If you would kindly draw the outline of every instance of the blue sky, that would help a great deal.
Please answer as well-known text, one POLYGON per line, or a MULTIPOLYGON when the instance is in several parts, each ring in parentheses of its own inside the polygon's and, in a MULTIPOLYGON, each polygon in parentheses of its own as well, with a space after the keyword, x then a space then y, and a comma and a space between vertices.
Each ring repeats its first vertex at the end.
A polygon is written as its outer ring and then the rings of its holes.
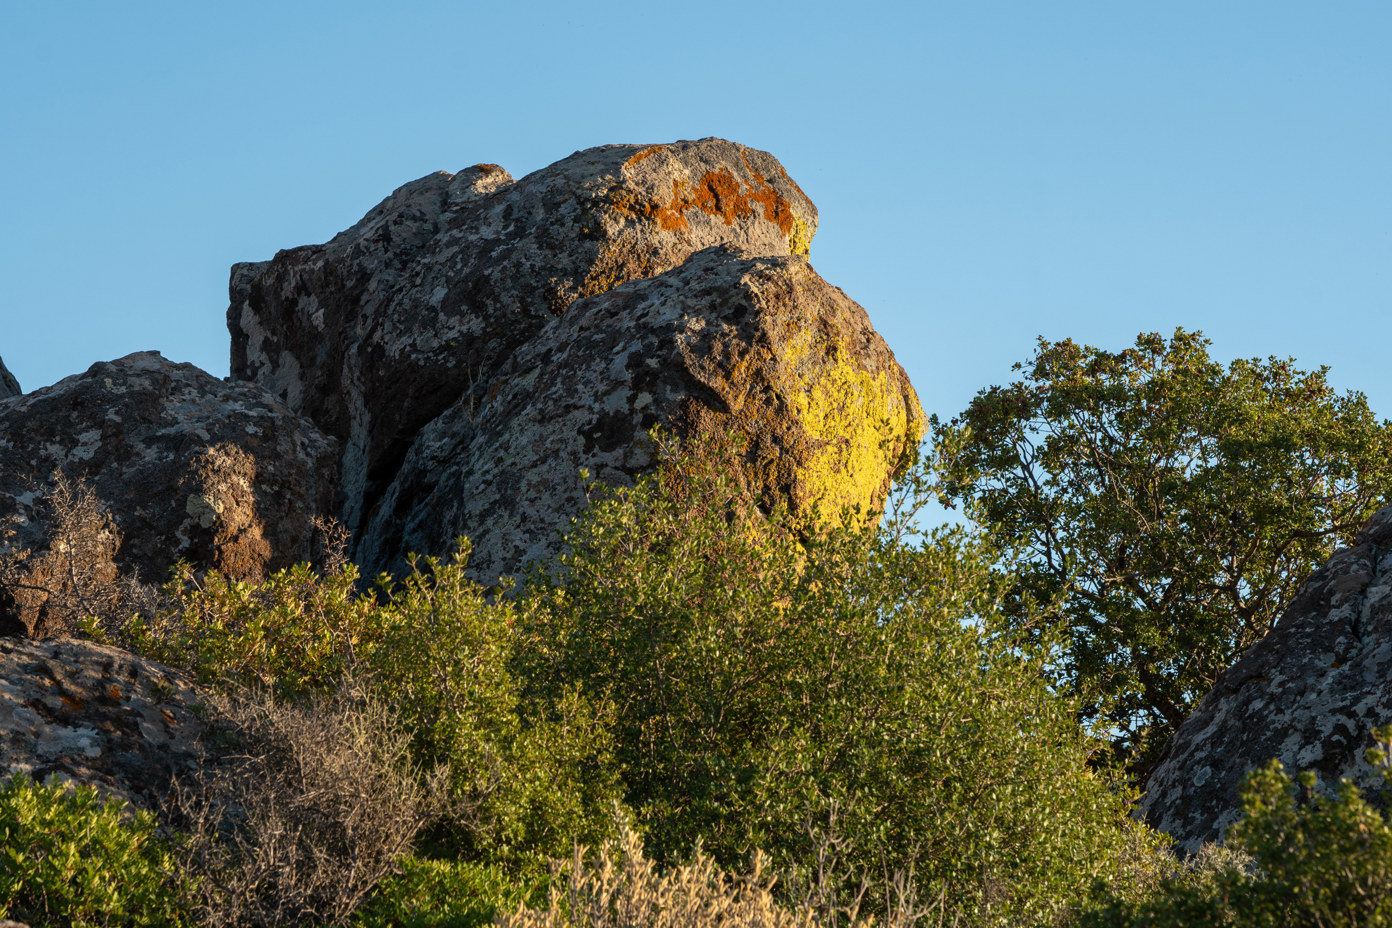
POLYGON ((1387 375, 1392 312, 1392 2, 950 3, 485 3, 399 2, 79 3, 49 1, 0 5, 0 355, 27 390, 142 348, 227 375, 226 284, 230 264, 332 237, 400 184, 432 171, 497 161, 518 177, 589 145, 721 136, 774 153, 821 209, 813 266, 864 306, 916 384, 926 410, 949 415, 1031 353, 1038 334, 1121 349, 1140 331, 1205 330, 1218 357, 1293 356, 1304 366, 1331 365, 1336 385, 1365 391, 1379 414, 1392 417, 1392 384, 1387 375))

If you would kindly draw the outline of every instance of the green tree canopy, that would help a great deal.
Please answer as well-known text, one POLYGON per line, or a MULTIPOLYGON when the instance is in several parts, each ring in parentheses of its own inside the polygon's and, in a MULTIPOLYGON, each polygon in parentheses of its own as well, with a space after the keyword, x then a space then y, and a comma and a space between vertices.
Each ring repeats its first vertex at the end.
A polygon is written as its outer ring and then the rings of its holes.
POLYGON ((1117 352, 1042 338, 1020 381, 981 391, 962 414, 948 423, 933 422, 941 495, 989 530, 1019 571, 1010 612, 1021 623, 1042 607, 1067 629, 1071 640, 1059 672, 1091 703, 1087 715, 1113 725, 1117 745, 1143 774, 1158 749, 1229 664, 1270 629, 1304 578, 1356 532, 1392 487, 1392 426, 1375 418, 1361 393, 1339 393, 1327 383, 1327 368, 1301 372, 1288 360, 1238 360, 1225 367, 1208 357, 1209 340, 1178 328, 1171 339, 1143 333, 1132 348, 1117 352))

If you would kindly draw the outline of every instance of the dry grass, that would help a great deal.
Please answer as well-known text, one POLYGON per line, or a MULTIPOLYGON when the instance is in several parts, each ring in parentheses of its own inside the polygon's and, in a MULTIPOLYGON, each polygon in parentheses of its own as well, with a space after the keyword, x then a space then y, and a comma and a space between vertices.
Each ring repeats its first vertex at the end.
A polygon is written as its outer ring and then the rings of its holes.
POLYGON ((409 760, 408 739, 384 705, 359 692, 284 706, 263 693, 213 697, 210 701, 216 727, 238 749, 178 788, 171 809, 173 821, 188 834, 187 861, 196 876, 188 905, 201 925, 213 926, 268 926, 318 924, 343 925, 378 881, 392 872, 420 828, 440 811, 445 793, 443 776, 418 777, 409 760))
MULTIPOLYGON (((578 847, 569 861, 553 861, 550 901, 545 909, 520 908, 495 920, 495 928, 815 928, 844 925, 848 928, 869 928, 875 920, 859 913, 863 890, 842 905, 827 888, 831 873, 824 872, 795 907, 783 905, 774 892, 776 880, 769 871, 767 858, 756 850, 748 874, 733 877, 721 870, 711 858, 699 851, 692 862, 662 874, 644 854, 641 839, 625 825, 617 838, 588 859, 584 847, 578 847)), ((891 896, 896 886, 898 903, 886 916, 886 928, 912 928, 918 919, 904 875, 891 878, 891 896)), ((833 867, 836 861, 824 857, 821 863, 833 867)))

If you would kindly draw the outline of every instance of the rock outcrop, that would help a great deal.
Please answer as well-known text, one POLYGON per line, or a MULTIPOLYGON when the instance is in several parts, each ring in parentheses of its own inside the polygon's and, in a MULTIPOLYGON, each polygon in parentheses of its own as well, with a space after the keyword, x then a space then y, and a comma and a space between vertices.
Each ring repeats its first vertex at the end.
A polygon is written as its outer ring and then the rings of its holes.
POLYGON ((1149 780, 1141 811, 1153 826, 1172 835, 1191 854, 1239 818, 1239 789, 1245 773, 1277 757, 1290 772, 1313 770, 1327 788, 1346 777, 1377 796, 1385 781, 1365 760, 1371 729, 1392 722, 1392 505, 1379 511, 1358 536, 1354 547, 1340 551, 1307 580, 1274 629, 1220 676, 1212 690, 1171 739, 1149 780))
POLYGON ((495 378, 512 356, 576 301, 675 269, 694 253, 715 245, 733 245, 753 255, 805 254, 818 222, 815 207, 771 155, 718 139, 650 146, 612 145, 583 151, 516 181, 497 165, 479 165, 454 175, 438 173, 407 184, 330 243, 281 251, 271 261, 234 266, 230 286, 233 379, 256 381, 344 443, 342 473, 343 520, 355 533, 365 526, 423 427, 458 402, 478 404, 497 393, 495 378))
POLYGON ((195 708, 200 700, 187 678, 171 668, 112 647, 75 639, 39 641, 0 637, 0 776, 24 771, 39 782, 55 775, 67 781, 94 786, 101 792, 143 808, 155 808, 174 775, 188 775, 203 762, 205 747, 198 741, 206 727, 195 708))
POLYGON ((47 478, 57 470, 91 485, 124 540, 114 559, 121 569, 160 583, 178 558, 237 579, 256 579, 271 570, 310 558, 315 538, 311 518, 333 513, 338 445, 254 384, 223 382, 191 365, 172 363, 153 351, 93 365, 87 372, 0 404, 0 518, 18 518, 18 544, 41 550, 46 545, 43 503, 47 478))
POLYGON ((795 511, 817 504, 830 516, 845 506, 869 510, 882 505, 892 475, 922 434, 922 412, 908 379, 860 306, 820 278, 803 257, 752 257, 733 248, 717 247, 700 252, 674 270, 579 300, 514 353, 494 376, 487 396, 467 395, 423 430, 362 537, 359 558, 367 573, 400 569, 405 553, 448 551, 456 535, 468 533, 476 547, 471 569, 487 580, 556 553, 558 531, 586 499, 579 468, 611 486, 624 483, 655 464, 647 430, 656 424, 681 437, 705 435, 734 439, 745 446, 746 484, 759 497, 787 501, 795 511))
POLYGON ((0 359, 0 400, 15 396, 22 395, 22 390, 17 380, 5 366, 1 357, 0 359))

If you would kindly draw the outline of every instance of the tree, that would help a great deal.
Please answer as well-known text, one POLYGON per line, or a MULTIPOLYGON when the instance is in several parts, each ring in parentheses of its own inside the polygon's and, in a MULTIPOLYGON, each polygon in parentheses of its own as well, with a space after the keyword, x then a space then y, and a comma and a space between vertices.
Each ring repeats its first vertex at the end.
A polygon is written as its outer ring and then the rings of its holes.
POLYGON ((1172 339, 1143 333, 1132 348, 1117 353, 1042 338, 1020 381, 984 390, 949 424, 932 421, 941 495, 989 530, 1019 573, 1008 611, 1017 623, 1036 621, 1041 609, 1071 636, 1059 673, 1089 703, 1085 715, 1111 725, 1116 745, 1140 774, 1225 667, 1269 631, 1304 578, 1356 532, 1392 488, 1392 425, 1376 420, 1361 393, 1337 393, 1327 382, 1327 369, 1299 371, 1290 360, 1238 360, 1225 368, 1210 358, 1202 334, 1177 329, 1172 339))
POLYGON ((1053 692, 1044 675, 1050 648, 996 632, 999 579, 981 548, 960 529, 911 540, 907 514, 884 527, 851 517, 829 520, 823 530, 749 505, 719 460, 705 463, 672 451, 657 475, 595 502, 572 529, 561 571, 532 576, 518 609, 532 665, 520 675, 541 689, 577 686, 592 700, 609 702, 624 793, 656 861, 674 865, 702 848, 724 867, 743 868, 755 847, 768 851, 792 897, 803 887, 833 884, 849 900, 864 877, 873 882, 866 910, 887 904, 883 875, 901 870, 921 906, 950 925, 1049 924, 1103 875, 1116 875, 1147 859, 1154 838, 1129 816, 1128 796, 1088 764, 1094 745, 1077 728, 1075 703, 1053 692))

